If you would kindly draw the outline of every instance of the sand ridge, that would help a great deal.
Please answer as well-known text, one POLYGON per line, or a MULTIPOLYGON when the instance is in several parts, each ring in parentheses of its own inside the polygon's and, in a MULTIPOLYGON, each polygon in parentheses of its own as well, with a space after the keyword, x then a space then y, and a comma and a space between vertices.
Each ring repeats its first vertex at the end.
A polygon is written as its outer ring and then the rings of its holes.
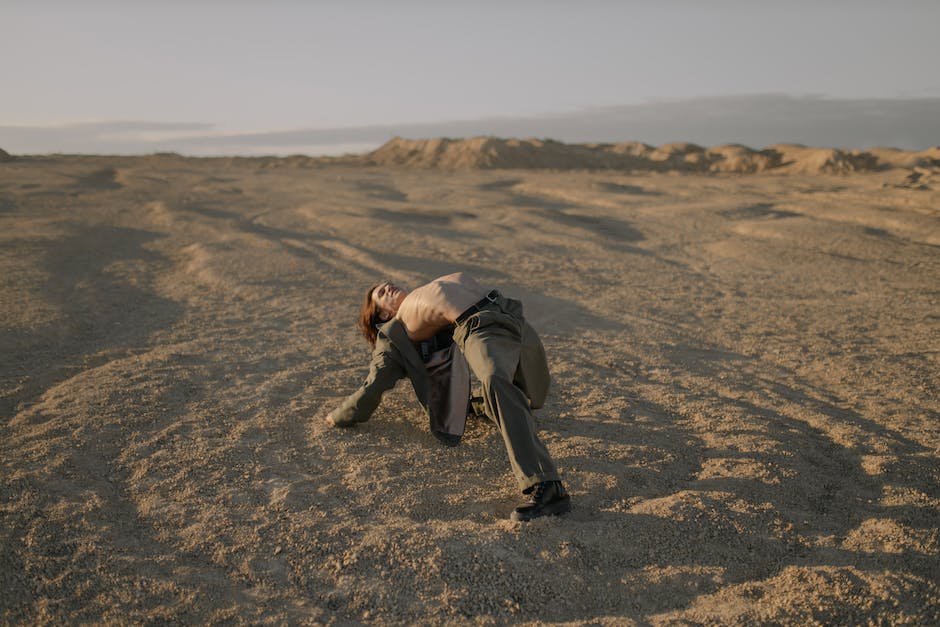
POLYGON ((554 169, 617 170, 633 172, 722 173, 742 173, 772 172, 796 174, 840 174, 877 171, 899 168, 927 168, 935 172, 940 166, 940 147, 917 152, 907 152, 889 148, 850 151, 789 144, 772 145, 759 151, 736 143, 707 148, 686 142, 666 144, 656 147, 639 142, 604 144, 567 144, 553 140, 477 137, 465 139, 415 139, 395 138, 366 156, 346 158, 346 162, 380 165, 448 169, 554 169))
MULTIPOLYGON (((0 620, 6 623, 147 622, 470 624, 940 623, 940 415, 938 409, 940 197, 930 184, 904 187, 915 161, 892 153, 901 166, 858 173, 686 173, 585 170, 407 168, 306 158, 18 157, 0 166, 0 497, 0 620), (360 292, 382 276, 412 284, 459 269, 522 299, 546 346, 555 383, 537 424, 572 492, 574 510, 565 517, 520 525, 505 519, 517 501, 498 434, 486 421, 473 420, 460 447, 438 445, 406 383, 391 391, 371 421, 353 430, 328 430, 320 419, 363 379, 369 354, 353 325, 360 292)), ((659 150, 667 161, 709 149, 622 147, 633 159, 659 150)))

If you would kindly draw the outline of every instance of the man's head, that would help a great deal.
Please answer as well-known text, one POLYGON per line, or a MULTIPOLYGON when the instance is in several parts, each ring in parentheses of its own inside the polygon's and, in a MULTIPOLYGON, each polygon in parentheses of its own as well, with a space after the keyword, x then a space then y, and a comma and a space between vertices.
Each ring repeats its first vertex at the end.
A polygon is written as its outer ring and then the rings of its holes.
POLYGON ((360 311, 358 322, 358 326, 370 345, 374 346, 377 335, 376 329, 379 324, 393 318, 402 302, 407 295, 406 291, 391 282, 386 281, 372 286, 366 293, 360 311))

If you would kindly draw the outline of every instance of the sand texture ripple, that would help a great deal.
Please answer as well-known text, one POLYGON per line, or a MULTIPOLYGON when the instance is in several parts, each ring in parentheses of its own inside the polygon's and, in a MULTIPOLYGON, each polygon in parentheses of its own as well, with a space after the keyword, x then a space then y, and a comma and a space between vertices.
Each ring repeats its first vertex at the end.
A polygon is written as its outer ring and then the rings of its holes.
MULTIPOLYGON (((729 148, 688 174, 602 170, 450 169, 393 167, 304 159, 187 159, 172 155, 144 157, 24 157, 0 163, 0 623, 447 624, 937 624, 940 620, 940 202, 929 164, 911 160, 907 170, 870 168, 859 156, 814 155, 814 171, 759 172, 777 157, 729 148), (320 419, 364 378, 369 352, 353 327, 361 291, 385 276, 409 286, 460 269, 521 299, 548 352, 555 385, 537 423, 573 494, 571 514, 524 525, 506 520, 517 500, 498 433, 484 420, 472 420, 462 445, 452 449, 437 444, 406 382, 390 392, 372 420, 352 430, 328 430, 320 419), (724 172, 732 161, 749 175, 724 172)), ((654 158, 669 162, 678 149, 661 147, 654 158)))

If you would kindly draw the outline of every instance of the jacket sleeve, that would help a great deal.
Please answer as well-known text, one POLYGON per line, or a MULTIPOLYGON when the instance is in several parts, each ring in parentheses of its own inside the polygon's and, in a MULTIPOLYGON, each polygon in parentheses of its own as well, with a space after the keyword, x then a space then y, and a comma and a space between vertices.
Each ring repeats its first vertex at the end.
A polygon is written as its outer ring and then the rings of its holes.
POLYGON ((384 392, 392 388, 398 381, 406 376, 403 366, 386 351, 374 351, 372 358, 369 373, 365 381, 358 390, 346 398, 343 402, 333 413, 333 421, 336 426, 344 427, 367 421, 378 406, 384 392))

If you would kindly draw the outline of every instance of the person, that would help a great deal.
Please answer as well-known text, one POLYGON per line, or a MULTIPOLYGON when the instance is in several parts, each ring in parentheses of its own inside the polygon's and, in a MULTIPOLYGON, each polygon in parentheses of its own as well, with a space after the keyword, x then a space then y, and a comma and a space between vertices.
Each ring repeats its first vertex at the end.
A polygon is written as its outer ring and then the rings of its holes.
POLYGON ((488 290, 468 275, 459 272, 438 278, 410 292, 388 281, 377 284, 367 291, 360 314, 359 327, 367 339, 376 346, 395 346, 394 351, 384 350, 377 357, 374 352, 369 376, 364 385, 324 418, 332 426, 345 427, 367 420, 379 403, 383 392, 392 387, 403 371, 393 353, 408 353, 407 344, 417 346, 450 331, 454 343, 483 387, 482 407, 486 414, 498 427, 508 454, 512 473, 518 486, 528 499, 511 513, 512 520, 527 521, 541 516, 561 514, 571 510, 570 499, 547 449, 537 436, 532 411, 542 406, 547 395, 550 379, 543 346, 534 329, 524 320, 522 302, 505 297, 496 290, 488 290))
POLYGON ((430 432, 446 445, 457 446, 464 431, 468 412, 476 413, 479 402, 470 403, 470 377, 468 363, 453 343, 453 326, 445 327, 429 338, 414 343, 410 340, 403 326, 393 320, 384 322, 373 316, 370 290, 363 305, 358 324, 372 349, 369 373, 364 383, 329 415, 329 422, 335 426, 348 426, 368 420, 379 404, 383 393, 395 386, 399 380, 406 377, 410 380, 417 398, 428 418, 430 432))

